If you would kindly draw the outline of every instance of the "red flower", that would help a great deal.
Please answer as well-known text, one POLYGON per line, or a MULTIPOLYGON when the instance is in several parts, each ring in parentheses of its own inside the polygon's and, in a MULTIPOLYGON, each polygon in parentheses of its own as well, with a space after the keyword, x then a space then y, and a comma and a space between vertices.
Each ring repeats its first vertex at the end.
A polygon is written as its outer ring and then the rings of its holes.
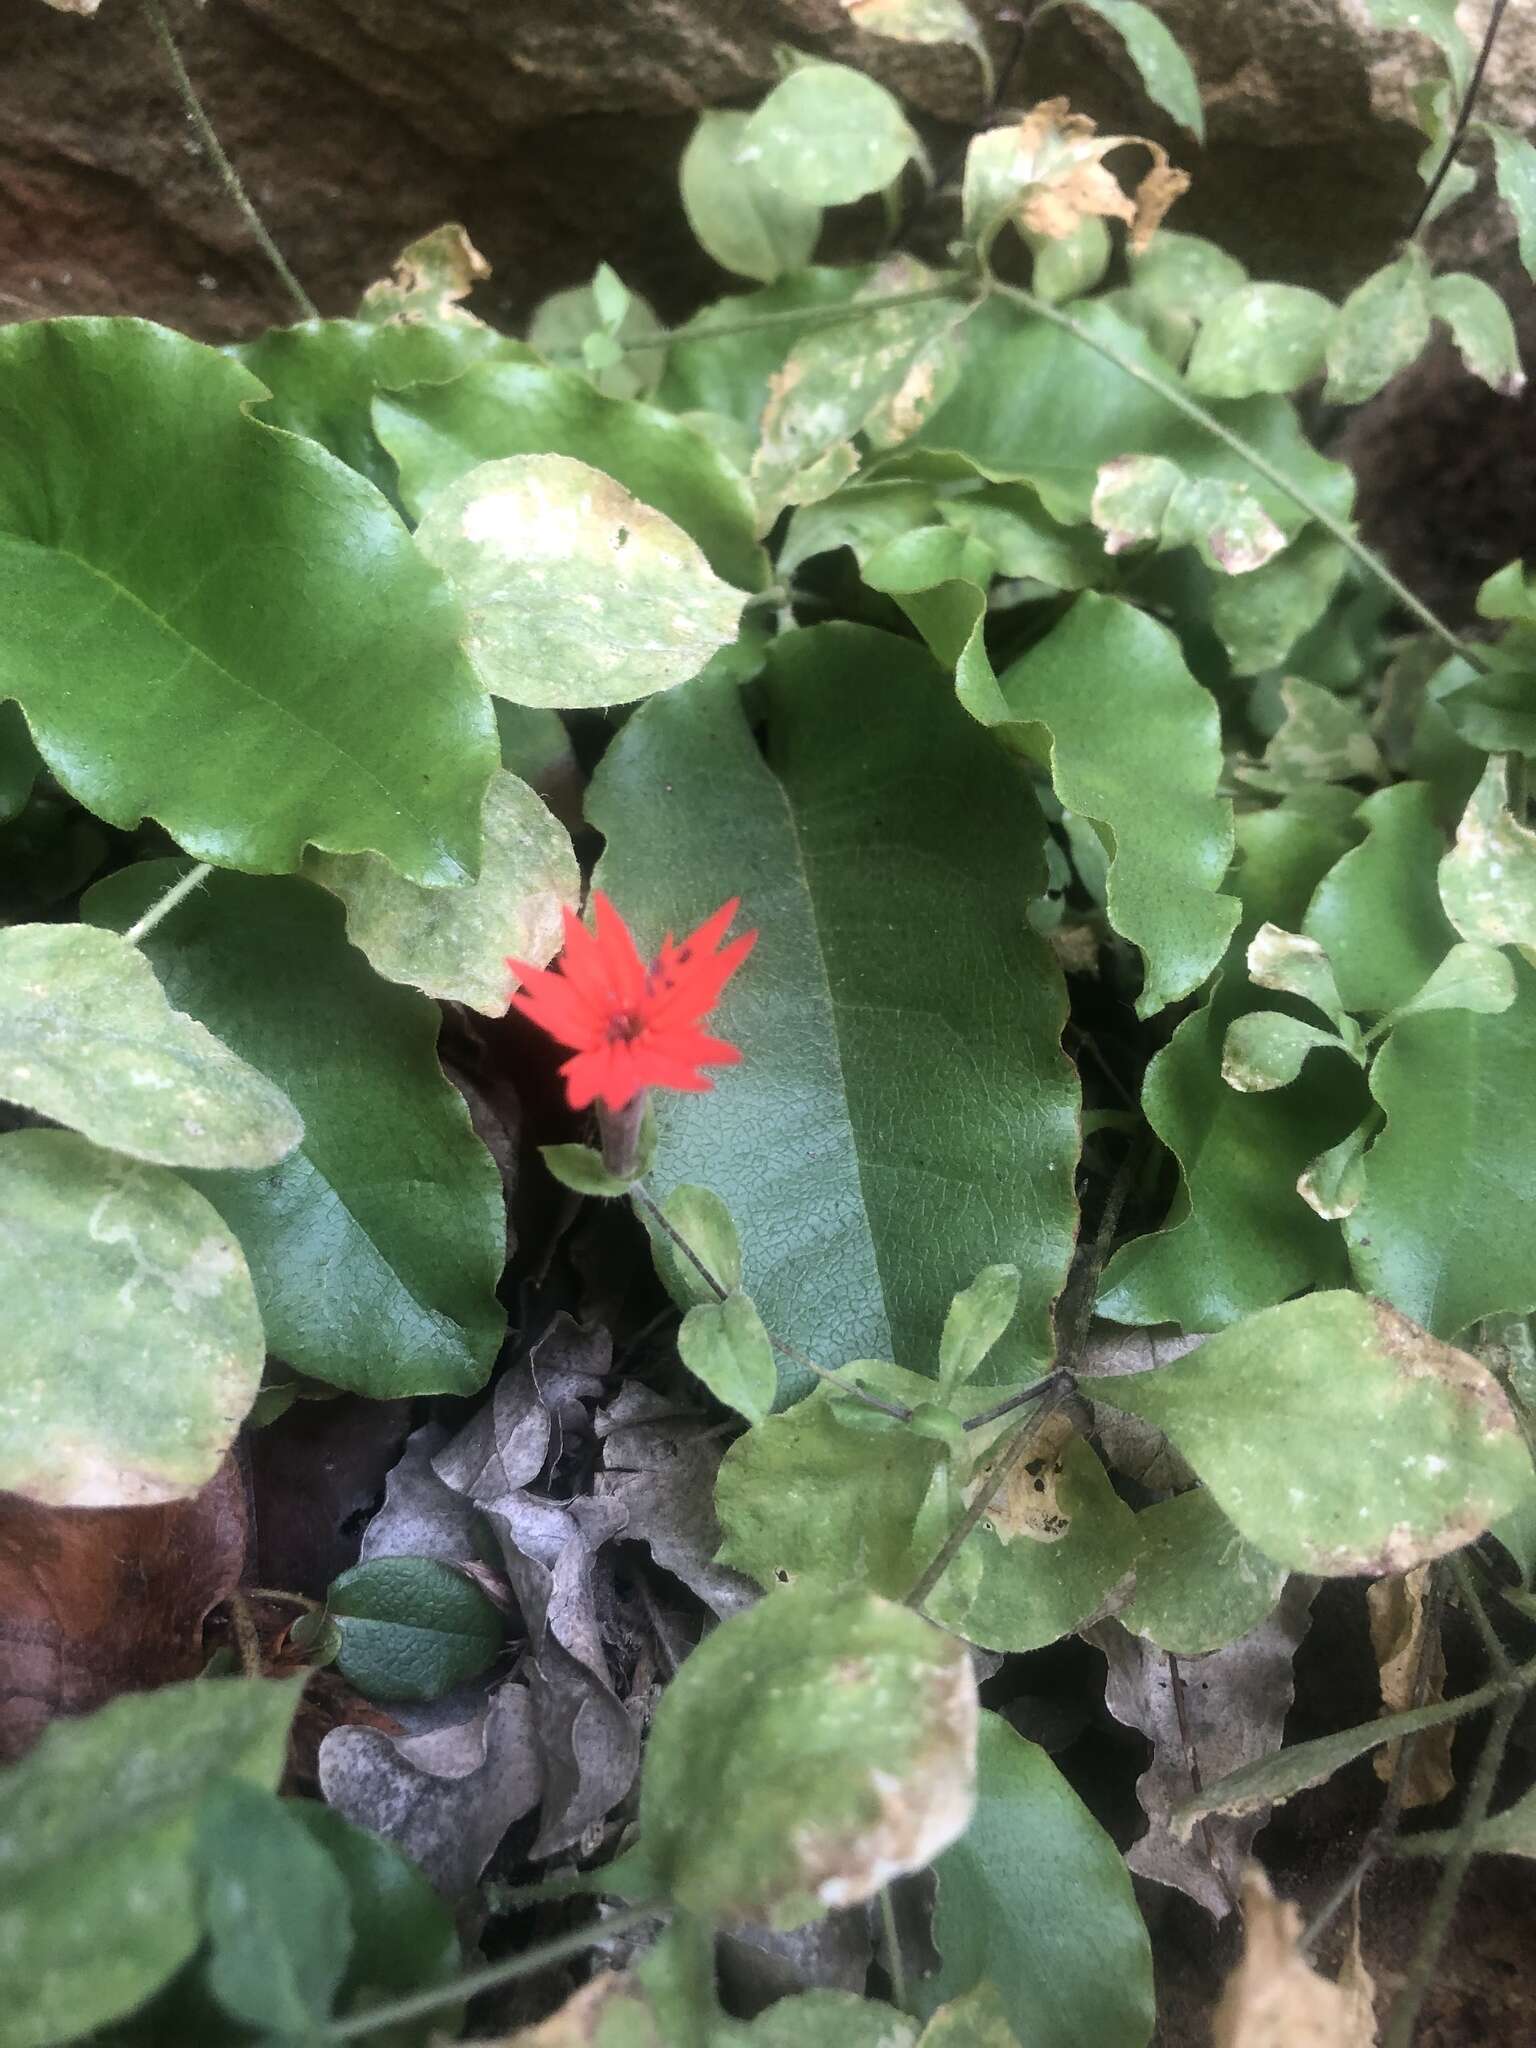
POLYGON ((599 1100, 610 1112, 620 1110, 651 1085, 699 1093, 714 1084, 697 1070, 707 1064, 733 1064, 741 1058, 737 1048, 696 1028, 718 1000, 725 983, 754 945, 756 931, 737 937, 721 951, 715 952, 740 903, 731 898, 679 945, 669 932, 649 970, 643 964, 625 922, 602 891, 594 891, 595 935, 568 908, 564 912, 565 947, 558 970, 543 970, 513 958, 506 962, 523 984, 510 1006, 575 1053, 562 1067, 572 1108, 582 1109, 599 1100))

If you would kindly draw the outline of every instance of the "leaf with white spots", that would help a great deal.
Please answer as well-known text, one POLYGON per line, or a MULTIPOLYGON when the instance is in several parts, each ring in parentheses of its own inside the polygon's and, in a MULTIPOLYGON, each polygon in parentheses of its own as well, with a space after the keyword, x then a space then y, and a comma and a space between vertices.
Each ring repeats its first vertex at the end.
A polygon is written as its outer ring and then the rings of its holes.
POLYGON ((486 841, 479 879, 460 888, 428 889, 405 880, 376 855, 308 855, 303 872, 342 899, 347 908, 347 935, 383 977, 412 986, 438 999, 461 1002, 489 1017, 504 1015, 511 986, 506 961, 508 954, 541 967, 561 949, 563 907, 575 908, 580 899, 580 873, 567 831, 526 784, 504 769, 492 776, 482 813, 486 841))
POLYGON ((1206 397, 1235 399, 1261 392, 1283 394, 1297 390, 1323 371, 1325 349, 1337 309, 1320 294, 1301 287, 1276 283, 1246 283, 1218 298, 1206 316, 1185 372, 1191 389, 1206 397))
POLYGON ((735 637, 746 599, 714 574, 699 547, 677 525, 598 470, 566 456, 515 456, 481 464, 436 494, 417 532, 417 543, 459 594, 468 617, 467 649, 491 693, 535 707, 596 708, 649 696, 688 680, 735 637))
POLYGON ((1457 827, 1455 847, 1443 858, 1439 870, 1439 889, 1445 913, 1463 938, 1496 946, 1508 943, 1536 947, 1536 833, 1517 820, 1508 807, 1505 763, 1500 757, 1492 757, 1457 827))
POLYGON ((1466 368, 1504 396, 1519 396, 1528 381, 1521 365, 1517 335, 1508 309, 1499 294, 1483 280, 1467 273, 1453 273, 1436 278, 1429 291, 1433 315, 1447 324, 1466 368))
POLYGON ((1436 1339, 1385 1305, 1348 1292, 1323 1292, 1261 1311, 1154 1371, 1093 1380, 1093 1400, 1127 1410, 1162 1428, 1193 1467, 1238 1533, 1279 1566, 1327 1576, 1401 1571, 1472 1541, 1524 1496, 1530 1467, 1518 1425, 1499 1383, 1474 1357, 1436 1339))
POLYGON ((1411 245, 1401 258, 1370 276, 1348 296, 1341 309, 1326 347, 1327 382, 1323 397, 1333 404, 1361 404, 1417 359, 1430 339, 1431 309, 1428 266, 1421 251, 1411 245))
POLYGON ((1340 1039, 1330 1032, 1278 1011, 1257 1011, 1236 1018, 1229 1028, 1223 1048, 1222 1077, 1227 1085, 1241 1093, 1262 1093, 1283 1087, 1298 1078, 1308 1054, 1315 1049, 1342 1049, 1340 1039))
POLYGON ((922 145, 894 97, 874 80, 849 67, 818 62, 799 63, 753 112, 737 147, 737 160, 791 200, 815 207, 850 203, 892 185, 910 160, 923 160, 922 145))
POLYGON ((751 117, 739 111, 705 111, 682 157, 679 175, 682 201, 691 229, 706 253, 730 271, 766 284, 809 263, 821 231, 822 208, 787 196, 763 178, 752 161, 741 161, 740 148, 751 117))
POLYGON ((1270 921, 1260 926, 1246 949, 1246 963, 1251 980, 1259 987, 1298 997, 1320 1011, 1342 1032, 1348 1029, 1346 1013, 1326 951, 1314 938, 1286 931, 1270 921))
POLYGON ((777 1592, 721 1624, 689 1658, 662 1696, 645 1753, 640 1799, 641 1846, 648 1867, 677 1905, 721 1923, 791 1929, 874 1896, 890 1879, 922 1868, 966 1830, 974 1804, 978 1706, 967 1648, 903 1607, 873 1596, 796 1588, 777 1592))
POLYGON ((1092 522, 1104 532, 1106 552, 1113 555, 1148 542, 1160 551, 1192 545, 1209 567, 1233 576, 1249 573, 1263 566, 1286 546, 1288 540, 1247 485, 1212 477, 1191 478, 1166 457, 1142 455, 1120 457, 1101 465, 1091 507, 1092 522))
POLYGON ((35 924, 0 930, 0 1096, 82 1132, 96 1144, 160 1165, 250 1169, 273 1165, 291 1153, 303 1135, 303 1123, 287 1096, 198 1022, 171 1007, 144 954, 117 935, 87 926, 35 924))
POLYGON ((1270 794, 1287 794, 1315 783, 1383 777, 1383 761, 1359 706, 1302 677, 1285 677, 1278 690, 1286 717, 1267 745, 1261 766, 1241 766, 1237 772, 1243 781, 1270 794))
POLYGON ((257 1393, 264 1359, 263 1331, 241 1247, 211 1205, 171 1171, 102 1152, 72 1132, 38 1129, 0 1137, 0 1299, 5 1302, 6 1338, 0 1353, 0 1486, 58 1507, 140 1506, 192 1496, 211 1478, 257 1393))

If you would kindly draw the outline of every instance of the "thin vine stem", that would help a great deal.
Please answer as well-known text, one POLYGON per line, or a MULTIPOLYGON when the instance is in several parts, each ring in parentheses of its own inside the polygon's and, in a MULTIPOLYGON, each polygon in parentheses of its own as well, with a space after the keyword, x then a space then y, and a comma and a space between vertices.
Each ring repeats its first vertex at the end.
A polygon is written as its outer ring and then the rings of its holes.
POLYGON ((1481 48, 1444 154, 1429 183, 1405 238, 1411 243, 1417 238, 1427 223, 1433 203, 1457 159, 1465 139, 1507 4, 1507 0, 1494 0, 1481 48))
POLYGON ((141 917, 128 927, 123 936, 129 944, 136 944, 207 880, 212 871, 211 863, 199 862, 148 907, 141 917))
POLYGON ((891 1884, 881 1886, 879 1897, 882 1937, 882 1958, 890 1986, 892 2002, 898 2011, 910 2014, 909 1989, 897 1922, 891 1884))
POLYGON ((142 0, 144 11, 170 71, 187 114, 211 160, 228 197, 238 209, 251 235, 263 252, 304 319, 319 319, 319 310, 299 282, 256 211, 235 168, 228 157, 197 94, 169 26, 160 0, 142 0))
POLYGON ((1342 546, 1428 630, 1448 648, 1483 674, 1488 666, 1474 645, 1463 640, 1398 578, 1376 552, 1368 547, 1352 530, 1245 439, 1225 425, 1195 399, 1091 332, 1072 316, 1026 289, 993 279, 990 290, 1024 306, 1030 312, 1063 331, 1157 395, 1236 454, 1261 477, 1285 495, 1342 546))
POLYGON ((468 1974, 453 1981, 375 2006, 366 2011, 328 2024, 308 2037, 317 2045, 361 2040, 380 2030, 422 2018, 484 1992, 533 1975, 550 1966, 586 1952, 597 1942, 629 1931, 656 1918, 654 1905, 633 1907, 468 1974))
MULTIPOLYGON (((855 322, 867 316, 911 305, 974 295, 976 287, 970 279, 952 279, 942 284, 902 291, 828 307, 791 309, 703 325, 696 323, 673 329, 660 328, 644 336, 614 341, 621 354, 638 354, 679 343, 709 341, 778 330, 799 332, 855 322)), ((580 349, 553 350, 548 359, 553 362, 582 360, 580 349)))

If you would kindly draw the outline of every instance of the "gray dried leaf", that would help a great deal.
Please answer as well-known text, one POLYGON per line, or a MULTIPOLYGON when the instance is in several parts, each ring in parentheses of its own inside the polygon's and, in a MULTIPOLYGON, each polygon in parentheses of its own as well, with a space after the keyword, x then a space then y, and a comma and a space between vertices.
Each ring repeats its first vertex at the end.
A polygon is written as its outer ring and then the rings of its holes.
POLYGON ((750 2015, 779 2000, 814 1988, 864 1993, 873 1951, 868 1910, 844 1909, 787 1933, 753 1926, 721 1932, 716 1952, 722 1985, 732 2007, 750 2015))
POLYGON ((636 1382, 626 1385, 596 1426, 603 1441, 603 1471, 596 1480, 596 1497, 620 1502, 628 1515, 624 1535, 647 1543, 657 1564, 683 1582, 722 1620, 756 1599, 758 1590, 750 1579, 713 1561, 723 1539, 714 1509, 715 1480, 727 1441, 715 1423, 679 1412, 677 1404, 636 1382))
POLYGON ((389 1839, 451 1900, 472 1888, 509 1828, 539 1802, 542 1778, 529 1689, 513 1680, 491 1688, 467 1687, 429 1703, 392 1709, 407 1732, 396 1737, 369 1728, 341 1727, 326 1734, 319 1751, 319 1781, 324 1798, 352 1821, 389 1839))
POLYGON ((1308 1628, 1316 1581, 1292 1578, 1271 1615, 1248 1635, 1206 1656, 1176 1660, 1183 1686, 1184 1732, 1181 1728, 1170 1657, 1111 1619, 1083 1632, 1107 1656, 1107 1707, 1117 1720, 1140 1731, 1153 1743, 1153 1763, 1138 1782, 1138 1795, 1150 1826, 1125 1859, 1131 1871, 1185 1892, 1221 1920, 1233 1909, 1254 1838, 1268 1817, 1268 1808, 1238 1816, 1210 1815, 1182 1842, 1170 1829, 1171 1814, 1192 1796, 1192 1762, 1206 1784, 1280 1749, 1286 1716, 1294 1696, 1293 1658, 1308 1628))
POLYGON ((471 1503, 443 1482, 433 1467, 433 1459, 449 1440, 449 1431, 441 1424, 429 1424, 415 1431, 408 1440, 403 1455, 387 1477, 384 1503, 363 1533, 360 1560, 406 1556, 461 1563, 477 1559, 485 1548, 482 1519, 471 1503))
POLYGON ((499 1507, 508 1496, 535 1482, 559 1442, 556 1432, 586 1426, 580 1402, 597 1398, 612 1363, 612 1340, 605 1328, 582 1326, 561 1310, 521 1363, 501 1376, 492 1396, 433 1461, 439 1479, 481 1508, 499 1507))
POLYGON ((630 1788, 638 1765, 640 1733, 613 1688, 596 1613, 594 1566, 600 1547, 624 1528, 625 1510, 620 1502, 584 1497, 560 1504, 523 1491, 484 1511, 502 1550, 505 1570, 516 1594, 529 1639, 526 1661, 534 1734, 543 1773, 541 1828, 531 1854, 544 1858, 574 1845, 590 1825, 606 1816, 630 1788))
MULTIPOLYGON (((1197 1476, 1162 1431, 1142 1418, 1104 1405, 1095 1408, 1095 1432, 1111 1467, 1156 1492, 1180 1491, 1194 1483, 1197 1476)), ((1095 1322, 1084 1349, 1083 1374, 1103 1377, 1143 1372, 1172 1362, 1204 1342, 1201 1336, 1184 1334, 1174 1324, 1132 1329, 1107 1322, 1095 1322)))

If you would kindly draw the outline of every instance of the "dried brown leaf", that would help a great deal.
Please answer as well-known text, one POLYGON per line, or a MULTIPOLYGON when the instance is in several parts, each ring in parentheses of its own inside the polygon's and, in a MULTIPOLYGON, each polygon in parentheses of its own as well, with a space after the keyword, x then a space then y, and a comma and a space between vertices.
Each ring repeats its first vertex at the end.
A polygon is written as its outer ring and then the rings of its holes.
POLYGON ((362 318, 415 324, 442 323, 479 327, 485 325, 461 305, 475 284, 491 276, 491 266, 472 243, 464 227, 448 222, 407 246, 398 257, 391 275, 366 287, 360 309, 362 318))
POLYGON ((1098 135, 1093 119, 1073 112, 1064 96, 1037 103, 1015 126, 993 129, 974 139, 968 156, 965 180, 965 212, 968 231, 983 236, 1010 218, 1028 235, 1051 240, 1068 239, 1090 218, 1117 219, 1128 225, 1132 250, 1143 250, 1173 203, 1190 186, 1189 174, 1173 166, 1163 146, 1150 138, 1133 135, 1098 135), (1104 163, 1106 155, 1132 144, 1148 151, 1152 164, 1132 193, 1104 163))
MULTIPOLYGON (((1390 1714, 1443 1701, 1446 1670, 1444 1650, 1428 1599, 1429 1568, 1426 1564, 1403 1575, 1377 1580, 1367 1591, 1372 1648, 1378 1664, 1383 1711, 1390 1714), (1426 1680, 1421 1694, 1417 1683, 1422 1662, 1426 1680)), ((1451 1761, 1455 1732, 1453 1725, 1421 1731, 1413 1742, 1405 1768, 1402 1804, 1407 1809, 1437 1804, 1451 1794, 1455 1784, 1451 1761)), ((1396 1740, 1374 1754, 1376 1774, 1385 1782, 1392 1777, 1402 1743, 1396 1740)))
POLYGON ((1318 1975, 1297 1951, 1302 1919, 1294 1903, 1277 1900, 1261 1868, 1251 1863, 1243 1873, 1241 1885, 1245 1944, 1243 1957, 1229 1978, 1213 2020, 1213 2048, 1373 2048, 1378 2038, 1374 2018, 1374 1987, 1360 1957, 1357 1926, 1353 1949, 1343 1977, 1336 1984, 1318 1975))
POLYGON ((727 1437, 704 1417, 679 1414, 678 1404, 637 1383, 629 1383, 598 1422, 605 1468, 596 1481, 597 1497, 621 1502, 628 1518, 622 1535, 646 1543, 658 1565, 686 1584, 722 1620, 756 1599, 757 1586, 742 1574, 714 1561, 723 1539, 713 1504, 716 1479, 727 1437))

